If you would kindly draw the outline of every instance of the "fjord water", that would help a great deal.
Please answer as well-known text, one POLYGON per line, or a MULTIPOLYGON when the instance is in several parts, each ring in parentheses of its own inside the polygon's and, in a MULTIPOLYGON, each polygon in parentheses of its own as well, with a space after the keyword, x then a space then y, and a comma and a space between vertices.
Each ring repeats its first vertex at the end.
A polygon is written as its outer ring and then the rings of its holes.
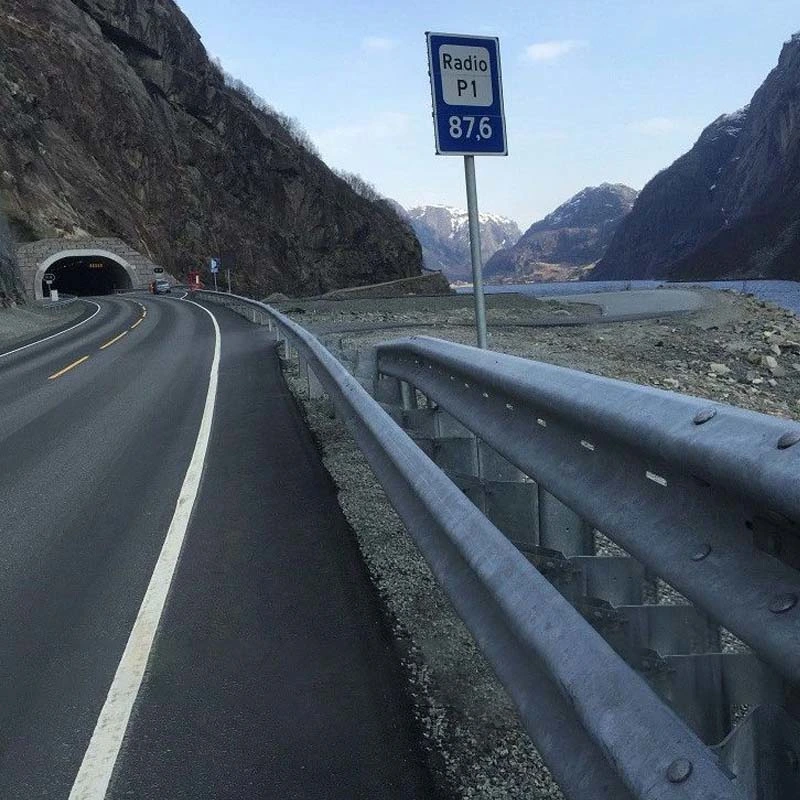
MULTIPOLYGON (((599 281, 490 285, 484 287, 486 293, 518 292, 541 297, 570 296, 569 295, 657 288, 662 286, 684 288, 695 286, 703 286, 721 290, 727 289, 743 293, 749 293, 800 315, 800 282, 780 280, 735 280, 679 283, 675 282, 646 280, 636 281, 599 281)), ((472 293, 471 286, 457 289, 458 292, 472 293)))

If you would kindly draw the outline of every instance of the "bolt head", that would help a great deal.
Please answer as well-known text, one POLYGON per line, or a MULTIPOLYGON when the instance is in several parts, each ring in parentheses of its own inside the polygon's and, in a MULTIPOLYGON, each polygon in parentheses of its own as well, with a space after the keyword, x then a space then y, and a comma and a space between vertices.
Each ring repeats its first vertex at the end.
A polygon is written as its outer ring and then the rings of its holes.
POLYGON ((693 420, 695 425, 701 425, 707 422, 715 416, 716 416, 716 410, 712 408, 707 408, 698 412, 695 416, 693 420))
POLYGON ((692 561, 700 561, 706 558, 710 553, 712 549, 711 545, 705 542, 692 557, 692 561))
POLYGON ((798 601, 798 596, 794 593, 784 593, 773 598, 769 605, 769 610, 774 614, 784 613, 795 607, 798 601))
POLYGON ((800 442, 800 431, 790 431, 783 434, 779 439, 777 445, 777 449, 786 449, 800 442))
POLYGON ((670 782, 675 783, 681 783, 687 780, 691 774, 693 769, 692 762, 684 758, 680 758, 672 762, 667 771, 667 777, 670 782))

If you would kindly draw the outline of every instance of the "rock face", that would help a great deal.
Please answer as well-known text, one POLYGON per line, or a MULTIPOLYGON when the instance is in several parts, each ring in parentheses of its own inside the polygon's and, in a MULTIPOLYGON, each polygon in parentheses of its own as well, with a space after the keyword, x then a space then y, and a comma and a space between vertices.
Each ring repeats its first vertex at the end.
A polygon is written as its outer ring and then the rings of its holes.
POLYGON ((597 187, 586 187, 543 219, 533 224, 512 248, 499 250, 487 263, 485 269, 487 279, 523 280, 567 280, 576 278, 601 257, 617 228, 633 206, 637 193, 634 189, 621 184, 604 183, 597 187))
MULTIPOLYGON (((468 216, 465 210, 442 206, 420 206, 409 210, 406 214, 422 246, 424 264, 427 269, 441 270, 450 281, 472 281, 468 216)), ((480 213, 481 250, 484 263, 500 248, 509 246, 519 240, 520 232, 517 222, 494 214, 480 213)))
POLYGON ((21 293, 17 267, 14 261, 13 246, 8 228, 4 216, 0 212, 0 308, 10 306, 20 299, 21 293))
POLYGON ((49 237, 116 236, 178 276, 218 255, 234 272, 238 288, 258 292, 319 293, 339 286, 356 285, 416 275, 420 272, 421 250, 414 236, 386 204, 374 203, 356 194, 273 116, 256 109, 242 93, 226 86, 219 69, 210 62, 198 35, 172 0, 5 0, 0 22, 0 186, 8 197, 8 214, 14 235, 20 242, 49 237))
POLYGON ((693 148, 645 185, 632 211, 620 227, 604 257, 592 273, 592 278, 796 278, 800 277, 800 33, 783 46, 778 63, 744 109, 717 119, 703 131, 693 148))

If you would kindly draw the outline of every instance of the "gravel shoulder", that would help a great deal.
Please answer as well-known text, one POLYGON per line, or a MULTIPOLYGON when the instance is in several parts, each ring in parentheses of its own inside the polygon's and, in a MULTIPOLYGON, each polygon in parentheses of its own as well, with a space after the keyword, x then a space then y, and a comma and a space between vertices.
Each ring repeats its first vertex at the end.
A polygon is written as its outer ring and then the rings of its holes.
POLYGON ((51 308, 32 305, 0 309, 0 352, 4 352, 44 337, 67 327, 86 315, 89 311, 87 304, 79 301, 51 308))
MULTIPOLYGON (((372 578, 384 602, 406 657, 405 663, 421 729, 433 764, 454 798, 561 798, 560 792, 520 724, 508 698, 433 577, 350 436, 324 400, 308 400, 305 383, 297 378, 295 367, 287 361, 288 380, 299 399, 339 491, 339 501, 357 537, 372 578)), ((752 297, 700 289, 704 302, 696 312, 612 324, 586 308, 538 301, 532 305, 511 299, 487 308, 491 348, 502 352, 719 401, 786 418, 800 419, 800 321, 795 315, 752 297), (585 318, 585 325, 530 327, 531 321, 552 319, 553 315, 585 318)), ((317 331, 330 348, 361 349, 400 335, 428 335, 474 345, 471 306, 441 298, 419 298, 388 308, 376 302, 320 305, 285 303, 282 308, 298 322, 317 331), (368 324, 369 330, 357 329, 356 323, 368 324)))

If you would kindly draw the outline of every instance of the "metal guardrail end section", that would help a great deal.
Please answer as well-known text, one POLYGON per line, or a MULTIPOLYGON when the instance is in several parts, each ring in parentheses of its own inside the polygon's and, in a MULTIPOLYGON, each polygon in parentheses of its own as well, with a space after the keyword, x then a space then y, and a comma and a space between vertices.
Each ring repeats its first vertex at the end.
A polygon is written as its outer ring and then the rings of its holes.
MULTIPOLYGON (((727 763, 746 771, 748 740, 745 736, 725 744, 721 751, 725 764, 622 658, 534 566, 392 420, 359 383, 311 334, 266 305, 222 295, 222 302, 255 306, 266 312, 314 373, 350 430, 428 563, 520 711, 521 719, 567 797, 578 800, 755 800, 767 795, 752 794, 727 763)), ((412 368, 402 378, 428 394, 412 368)), ((472 427, 469 415, 445 406, 465 426, 472 427)), ((584 581, 606 581, 611 573, 604 576, 584 574, 584 581)), ((416 422, 427 425, 423 415, 407 409, 416 422)), ((572 518, 558 512, 554 519, 572 525, 572 518)), ((508 459, 508 454, 493 441, 492 446, 508 459)), ((510 461, 525 472, 525 465, 509 457, 510 461)), ((553 562, 564 556, 548 551, 553 562)), ((508 414, 501 414, 501 426, 507 425, 508 414)), ((481 403, 488 391, 481 387, 481 403)))

